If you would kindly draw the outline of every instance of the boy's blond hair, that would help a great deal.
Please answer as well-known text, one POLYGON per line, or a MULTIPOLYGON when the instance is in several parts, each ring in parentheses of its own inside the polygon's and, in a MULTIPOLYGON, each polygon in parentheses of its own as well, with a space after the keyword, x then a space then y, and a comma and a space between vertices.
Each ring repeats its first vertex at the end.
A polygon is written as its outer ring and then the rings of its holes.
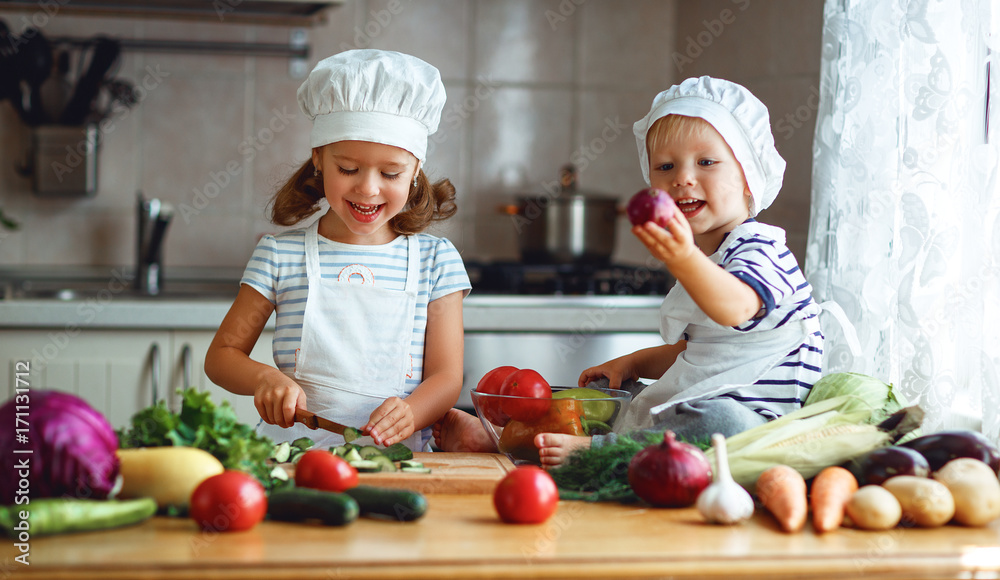
POLYGON ((685 139, 689 138, 698 131, 702 130, 706 125, 710 127, 712 125, 702 118, 685 116, 674 114, 670 114, 656 120, 647 132, 646 143, 647 155, 650 155, 652 151, 675 139, 685 139))

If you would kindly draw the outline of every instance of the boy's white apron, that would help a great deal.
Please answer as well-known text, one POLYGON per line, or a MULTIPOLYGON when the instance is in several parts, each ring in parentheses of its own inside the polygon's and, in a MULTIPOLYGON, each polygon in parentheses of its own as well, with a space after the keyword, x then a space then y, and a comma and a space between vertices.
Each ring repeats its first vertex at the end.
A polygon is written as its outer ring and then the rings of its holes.
MULTIPOLYGON (((407 236, 408 263, 404 292, 362 284, 327 281, 321 278, 317 221, 306 230, 305 247, 308 293, 304 312, 301 345, 296 355, 294 378, 306 394, 308 410, 323 417, 348 426, 361 428, 368 422, 371 412, 390 396, 406 397, 406 378, 413 373, 410 350, 417 299, 420 261, 419 245, 416 236, 407 236)), ((262 424, 259 432, 278 441, 291 440, 306 435, 322 447, 343 444, 343 437, 323 430, 312 430, 298 424, 288 429, 262 424)), ((423 451, 422 434, 418 431, 403 442, 414 451, 423 451)))
MULTIPOLYGON (((646 387, 635 397, 617 430, 622 433, 653 426, 655 416, 681 403, 715 397, 755 383, 792 351, 797 349, 816 328, 816 321, 790 321, 782 327, 764 332, 744 332, 720 325, 709 318, 694 301, 681 284, 677 283, 668 293, 661 305, 661 335, 666 344, 675 344, 687 335, 687 345, 676 361, 660 379, 646 387)), ((769 236, 774 237, 773 228, 764 224, 751 223, 740 226, 742 230, 763 227, 769 236)), ((710 258, 715 264, 720 261, 728 244, 724 243, 710 258)), ((735 241, 736 236, 730 236, 729 241, 735 241)))

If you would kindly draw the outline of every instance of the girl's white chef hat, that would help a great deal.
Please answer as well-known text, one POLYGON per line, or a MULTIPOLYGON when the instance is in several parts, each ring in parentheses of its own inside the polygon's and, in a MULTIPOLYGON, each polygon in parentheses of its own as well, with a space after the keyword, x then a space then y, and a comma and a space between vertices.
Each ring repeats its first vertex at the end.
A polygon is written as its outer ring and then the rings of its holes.
POLYGON ((725 80, 704 76, 699 78, 689 78, 657 95, 648 114, 634 124, 633 131, 637 141, 641 168, 645 182, 649 184, 649 164, 646 138, 649 130, 657 120, 671 114, 702 118, 713 126, 725 140, 741 165, 752 196, 750 215, 755 216, 773 202, 780 189, 786 164, 776 149, 771 131, 768 111, 765 105, 743 86, 725 80))
POLYGON ((319 62, 297 91, 299 107, 313 122, 310 139, 313 148, 340 141, 355 140, 392 145, 409 151, 421 162, 425 161, 429 136, 437 130, 446 96, 439 72, 435 67, 415 57, 397 52, 365 49, 345 51, 329 57, 319 62))

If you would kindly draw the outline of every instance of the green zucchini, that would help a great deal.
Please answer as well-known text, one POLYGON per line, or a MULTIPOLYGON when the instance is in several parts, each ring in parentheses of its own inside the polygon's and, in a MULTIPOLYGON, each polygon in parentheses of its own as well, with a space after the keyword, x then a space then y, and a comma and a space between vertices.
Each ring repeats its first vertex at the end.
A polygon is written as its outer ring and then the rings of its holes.
POLYGON ((335 526, 343 526, 356 520, 359 514, 359 504, 354 498, 343 493, 304 488, 289 488, 272 492, 268 499, 267 515, 271 520, 295 522, 313 520, 317 520, 326 525, 335 526))
POLYGON ((413 490, 384 488, 365 485, 359 485, 343 492, 357 501, 361 514, 365 516, 379 516, 400 521, 414 521, 424 516, 428 508, 426 497, 420 493, 413 490))
POLYGON ((20 532, 30 530, 31 537, 64 533, 102 530, 140 523, 156 513, 157 504, 155 499, 149 497, 126 500, 107 500, 64 498, 55 498, 33 499, 25 505, 12 505, 0 507, 0 529, 13 538, 17 538, 20 532), (26 520, 21 516, 28 516, 26 520))
POLYGON ((413 459, 413 452, 403 443, 399 442, 392 445, 381 450, 382 454, 389 458, 392 461, 399 461, 413 459))

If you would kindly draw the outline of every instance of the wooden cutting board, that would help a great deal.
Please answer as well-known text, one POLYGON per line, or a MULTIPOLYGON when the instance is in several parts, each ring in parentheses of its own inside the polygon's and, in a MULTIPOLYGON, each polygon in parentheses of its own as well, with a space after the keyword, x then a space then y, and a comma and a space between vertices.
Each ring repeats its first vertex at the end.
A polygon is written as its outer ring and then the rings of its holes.
MULTIPOLYGON (((422 463, 432 471, 428 474, 395 472, 359 473, 359 480, 361 484, 393 488, 405 488, 427 494, 491 494, 499 481, 516 466, 503 454, 444 452, 415 452, 413 459, 422 463)), ((286 465, 290 475, 294 475, 294 466, 286 465)))

